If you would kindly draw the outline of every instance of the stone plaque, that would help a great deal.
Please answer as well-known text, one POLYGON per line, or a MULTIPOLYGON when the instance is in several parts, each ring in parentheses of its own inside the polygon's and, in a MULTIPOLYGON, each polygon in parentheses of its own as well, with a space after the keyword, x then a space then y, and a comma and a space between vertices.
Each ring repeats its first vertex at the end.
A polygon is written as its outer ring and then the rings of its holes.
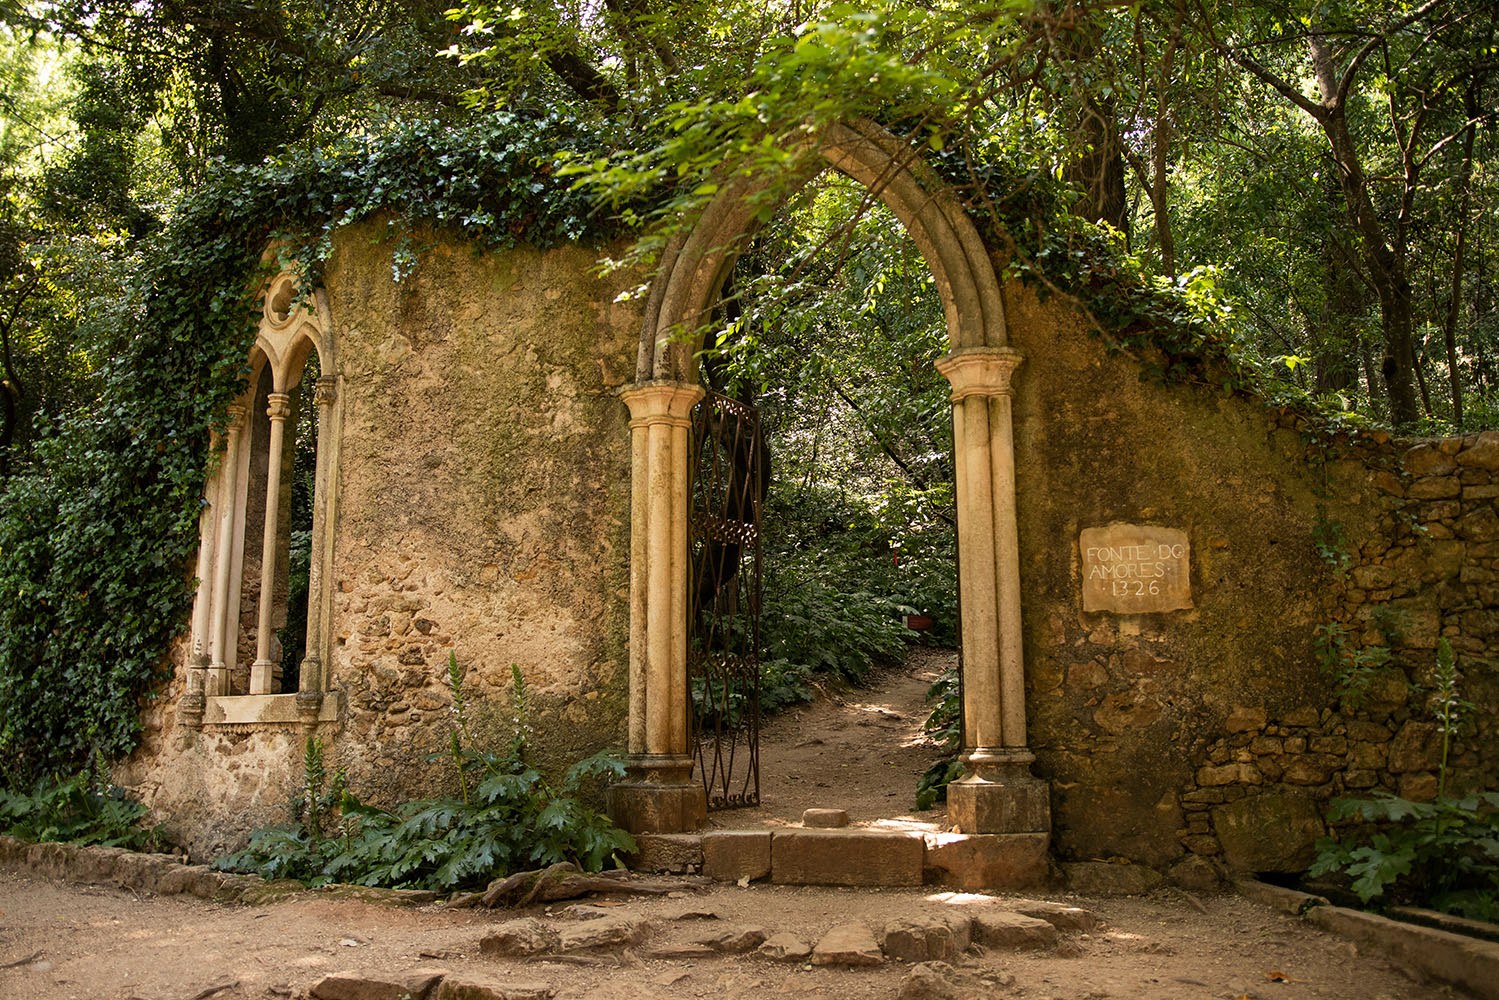
POLYGON ((1190 549, 1186 531, 1171 528, 1115 523, 1105 527, 1082 529, 1079 543, 1082 560, 1083 611, 1134 614, 1179 610, 1193 607, 1190 589, 1190 549))

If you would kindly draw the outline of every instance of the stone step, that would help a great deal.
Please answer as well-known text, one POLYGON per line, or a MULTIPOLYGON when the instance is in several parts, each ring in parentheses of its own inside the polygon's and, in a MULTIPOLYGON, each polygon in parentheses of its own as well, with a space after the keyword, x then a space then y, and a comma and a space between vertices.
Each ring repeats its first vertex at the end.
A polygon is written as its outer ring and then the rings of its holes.
POLYGON ((766 879, 776 884, 884 887, 934 885, 967 890, 1008 890, 1030 888, 1045 884, 1049 875, 1049 835, 1044 833, 1010 834, 965 834, 905 832, 846 827, 840 828, 776 828, 683 834, 637 834, 638 851, 632 866, 637 871, 699 873, 719 881, 742 882, 766 879))

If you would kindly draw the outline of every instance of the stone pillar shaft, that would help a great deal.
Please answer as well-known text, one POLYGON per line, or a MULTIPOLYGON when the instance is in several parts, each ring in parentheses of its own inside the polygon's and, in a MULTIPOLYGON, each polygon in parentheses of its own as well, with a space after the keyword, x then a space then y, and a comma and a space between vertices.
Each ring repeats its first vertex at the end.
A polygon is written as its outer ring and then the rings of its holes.
POLYGON ((1025 747, 1024 676, 1019 628, 1018 544, 1015 521, 1013 441, 1010 404, 1010 378, 1022 359, 1016 351, 1004 348, 981 348, 954 352, 937 361, 939 369, 952 385, 955 465, 961 575, 960 586, 964 671, 966 751, 984 751, 1025 747))
POLYGON ((688 497, 687 483, 692 409, 704 392, 696 385, 672 382, 645 382, 621 393, 630 410, 632 450, 629 777, 611 791, 610 809, 616 821, 633 832, 675 832, 699 826, 705 817, 705 796, 701 784, 693 782, 687 675, 688 497))
POLYGON ((937 367, 952 385, 956 495, 958 521, 965 736, 962 756, 966 775, 949 786, 949 819, 964 833, 1016 833, 1049 831, 1048 789, 1028 772, 1033 757, 1027 747, 1010 379, 1023 358, 1009 347, 960 349, 938 360, 937 367))
POLYGON ((277 556, 280 545, 279 516, 285 423, 291 412, 290 396, 284 393, 270 393, 268 403, 269 432, 267 476, 257 634, 257 655, 251 670, 249 693, 253 695, 274 693, 280 670, 280 661, 272 660, 273 618, 277 572, 277 556))
POLYGON ((246 408, 232 404, 228 411, 229 417, 219 490, 217 495, 218 539, 215 549, 211 631, 211 658, 205 681, 205 694, 210 697, 230 694, 227 661, 227 652, 236 617, 228 607, 233 556, 233 539, 238 473, 241 463, 240 452, 246 429, 246 408))
POLYGON ((317 445, 317 464, 314 476, 314 517, 309 574, 307 621, 304 658, 300 666, 298 698, 299 710, 315 718, 325 687, 322 656, 325 621, 322 597, 324 566, 323 554, 330 529, 327 513, 330 509, 329 499, 332 486, 327 480, 327 470, 330 466, 333 407, 337 397, 337 378, 329 375, 318 378, 313 395, 315 410, 317 445))

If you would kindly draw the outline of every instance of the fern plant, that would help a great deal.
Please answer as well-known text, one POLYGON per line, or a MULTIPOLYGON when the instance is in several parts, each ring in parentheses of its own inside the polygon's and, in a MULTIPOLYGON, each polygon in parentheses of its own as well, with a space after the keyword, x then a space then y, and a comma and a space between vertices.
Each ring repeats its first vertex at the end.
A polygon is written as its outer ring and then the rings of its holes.
POLYGON ((1432 692, 1427 703, 1441 736, 1437 797, 1432 802, 1416 802, 1383 792, 1367 799, 1338 799, 1333 802, 1327 818, 1334 824, 1362 823, 1337 837, 1324 837, 1317 842, 1318 855, 1308 874, 1314 876, 1338 873, 1350 880, 1350 887, 1363 903, 1424 902, 1442 910, 1488 920, 1499 920, 1499 793, 1489 792, 1458 798, 1447 794, 1449 749, 1474 706, 1461 697, 1455 654, 1445 637, 1438 640, 1432 692))
POLYGON ((445 891, 479 886, 513 871, 570 861, 587 870, 600 870, 637 848, 632 837, 580 800, 587 783, 622 778, 624 763, 613 755, 599 754, 572 765, 556 788, 525 759, 530 730, 528 693, 522 672, 512 664, 512 734, 504 754, 479 747, 472 741, 461 667, 450 653, 447 677, 453 697, 453 718, 447 756, 455 772, 460 795, 411 801, 388 810, 364 803, 343 787, 341 772, 326 791, 321 746, 310 739, 304 758, 303 809, 297 825, 256 831, 245 850, 219 859, 215 865, 223 870, 255 872, 269 878, 295 878, 314 885, 336 882, 445 891), (338 820, 328 826, 335 802, 338 820))
POLYGON ((159 850, 166 844, 160 826, 147 823, 148 809, 110 781, 97 759, 94 768, 62 779, 43 779, 37 782, 30 793, 8 791, 0 787, 0 833, 35 842, 59 842, 127 848, 133 850, 159 850))

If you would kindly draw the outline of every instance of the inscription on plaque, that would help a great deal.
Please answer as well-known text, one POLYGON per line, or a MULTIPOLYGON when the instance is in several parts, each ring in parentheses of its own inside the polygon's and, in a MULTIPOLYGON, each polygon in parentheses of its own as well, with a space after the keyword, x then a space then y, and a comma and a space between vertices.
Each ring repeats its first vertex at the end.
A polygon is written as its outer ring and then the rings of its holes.
POLYGON ((1082 530, 1079 543, 1082 560, 1083 609, 1087 612, 1148 613, 1192 608, 1190 585, 1190 548, 1186 531, 1178 529, 1116 523, 1107 526, 1082 530))

